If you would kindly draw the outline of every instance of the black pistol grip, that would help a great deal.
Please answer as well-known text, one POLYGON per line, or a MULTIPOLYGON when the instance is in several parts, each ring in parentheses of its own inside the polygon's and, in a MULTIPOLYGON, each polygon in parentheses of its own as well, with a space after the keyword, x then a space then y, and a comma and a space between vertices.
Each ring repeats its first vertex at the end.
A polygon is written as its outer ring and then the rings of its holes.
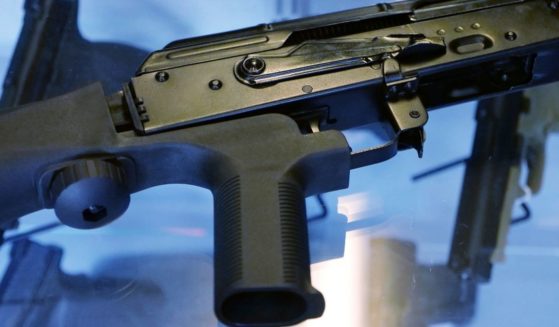
POLYGON ((224 183, 215 193, 215 276, 216 310, 222 321, 236 325, 280 325, 293 324, 308 318, 321 316, 324 309, 324 299, 321 293, 311 287, 308 238, 304 196, 301 186, 295 181, 276 180, 270 176, 256 174, 252 176, 237 176, 224 183))

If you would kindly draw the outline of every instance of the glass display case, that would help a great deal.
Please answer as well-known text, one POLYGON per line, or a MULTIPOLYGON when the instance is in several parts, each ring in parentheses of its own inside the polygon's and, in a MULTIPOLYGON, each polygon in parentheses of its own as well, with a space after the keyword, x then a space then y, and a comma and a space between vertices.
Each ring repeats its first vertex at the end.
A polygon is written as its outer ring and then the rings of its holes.
MULTIPOLYGON (((505 147, 511 139, 493 139, 498 149, 484 149, 473 141, 486 137, 484 113, 501 110, 505 113, 490 124, 506 130, 505 117, 520 100, 516 97, 511 104, 488 100, 481 104, 470 102, 430 111, 423 158, 419 160, 416 151, 403 151, 389 161, 351 171, 350 188, 306 198, 312 283, 325 296, 326 308, 323 317, 302 322, 301 326, 552 326, 559 324, 556 308, 559 298, 559 206, 555 196, 559 193, 559 137, 551 132, 546 140, 542 190, 534 195, 528 184, 530 164, 518 161, 513 175, 507 161, 499 161, 500 156, 513 156, 505 147), (488 262, 458 272, 452 266, 453 250, 473 237, 461 227, 481 235, 492 234, 498 251, 479 255, 488 262), (483 229, 468 223, 467 211, 485 205, 485 214, 494 222, 483 229), (494 229, 507 213, 512 223, 509 230, 499 234, 494 229), (518 196, 507 195, 511 212, 495 205, 512 187, 518 196), (479 173, 480 163, 495 160, 491 173, 479 173), (500 172, 519 177, 508 184, 499 184, 500 172), (476 186, 488 192, 476 195, 476 186)), ((0 254, 0 326, 220 326, 213 309, 213 202, 210 190, 179 184, 156 187, 132 195, 129 209, 116 221, 99 229, 79 230, 61 225, 52 210, 39 211, 21 218, 19 222, 3 226, 4 234, 0 254)), ((0 76, 6 76, 7 85, 18 77, 8 74, 10 65, 26 59, 21 43, 42 36, 33 51, 55 48, 50 67, 34 67, 30 81, 48 87, 37 100, 68 92, 101 79, 107 94, 118 91, 150 52, 160 49, 172 41, 285 20, 373 5, 375 1, 294 0, 196 1, 119 0, 73 0, 0 0, 2 27, 0 34, 0 76), (46 12, 62 23, 66 32, 44 31, 44 35, 33 34, 46 12), (60 6, 48 13, 49 6, 60 6)), ((352 148, 362 148, 378 141, 378 136, 363 127, 344 132, 352 148)), ((26 94, 4 96, 3 105, 21 104, 26 94)), ((543 92, 554 92, 552 87, 543 92)))

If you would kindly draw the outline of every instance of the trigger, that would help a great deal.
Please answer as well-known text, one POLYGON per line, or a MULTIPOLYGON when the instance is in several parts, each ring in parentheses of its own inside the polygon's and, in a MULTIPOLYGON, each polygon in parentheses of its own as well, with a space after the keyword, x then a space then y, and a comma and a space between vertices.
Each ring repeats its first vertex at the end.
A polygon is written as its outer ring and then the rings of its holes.
POLYGON ((416 150, 419 158, 423 158, 423 146, 426 138, 424 129, 421 127, 418 128, 402 132, 398 139, 398 149, 401 150, 411 149, 412 148, 416 150))

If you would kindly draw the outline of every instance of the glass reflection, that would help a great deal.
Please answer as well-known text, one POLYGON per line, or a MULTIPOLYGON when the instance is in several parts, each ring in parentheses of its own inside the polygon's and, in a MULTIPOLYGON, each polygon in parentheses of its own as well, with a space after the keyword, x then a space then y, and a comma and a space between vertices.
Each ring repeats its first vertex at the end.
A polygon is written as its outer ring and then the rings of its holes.
MULTIPOLYGON (((550 326, 559 322, 553 308, 559 301, 559 250, 556 195, 559 170, 553 168, 559 160, 558 137, 552 134, 543 146, 547 169, 543 170, 544 188, 530 202, 532 220, 511 227, 506 245, 497 256, 494 252, 469 255, 480 262, 460 262, 452 269, 446 267, 452 249, 455 220, 459 213, 463 177, 467 170, 465 162, 418 181, 411 179, 417 174, 457 159, 471 157, 476 126, 476 104, 469 103, 431 113, 424 159, 418 160, 413 152, 404 152, 388 162, 353 171, 351 189, 325 194, 324 199, 329 213, 325 218, 309 220, 313 284, 325 295, 327 306, 323 318, 305 322, 300 326, 421 326, 434 325, 481 326, 550 326), (491 267, 491 263, 504 254, 507 261, 491 267)), ((213 244, 212 197, 208 191, 187 186, 170 185, 136 194, 126 215, 111 225, 94 231, 79 231, 61 227, 33 236, 31 241, 8 242, 0 248, 0 273, 4 278, 0 288, 2 326, 37 324, 48 326, 128 325, 145 326, 218 326, 213 313, 213 244)), ((140 54, 160 48, 172 40, 235 29, 257 24, 370 5, 371 1, 336 1, 292 0, 231 2, 169 1, 104 1, 80 0, 78 27, 86 40, 121 43, 141 49, 128 65, 135 68, 141 61, 140 54)), ((4 12, 12 13, 3 20, 7 29, 0 33, 1 73, 6 71, 21 25, 23 2, 3 0, 4 12)), ((18 228, 6 231, 5 239, 57 221, 52 212, 44 211, 22 218, 18 228)), ((357 130, 347 134, 354 147, 367 145, 374 136, 365 130, 357 130)), ((319 216, 322 209, 321 201, 307 199, 309 217, 319 216)), ((528 164, 519 164, 515 176, 526 184, 528 164)), ((507 216, 523 216, 521 197, 507 216)), ((473 240, 455 238, 454 249, 464 254, 463 244, 473 240)), ((77 76, 79 81, 100 79, 92 76, 77 76)), ((557 130, 557 125, 550 124, 548 131, 557 130)), ((486 189, 496 186, 489 179, 486 189)), ((507 168, 502 164, 496 166, 497 171, 507 168)))

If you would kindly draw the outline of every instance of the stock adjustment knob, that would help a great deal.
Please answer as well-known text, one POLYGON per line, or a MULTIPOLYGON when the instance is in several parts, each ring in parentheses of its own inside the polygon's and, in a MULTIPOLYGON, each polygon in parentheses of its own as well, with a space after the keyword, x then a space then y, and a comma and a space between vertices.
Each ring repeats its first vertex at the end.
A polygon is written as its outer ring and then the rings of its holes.
POLYGON ((62 223, 75 228, 88 229, 99 227, 111 222, 123 214, 129 206, 130 196, 126 182, 126 178, 124 170, 116 164, 106 160, 96 159, 86 159, 73 162, 68 166, 57 171, 53 177, 50 189, 50 193, 53 200, 55 213, 62 223))

